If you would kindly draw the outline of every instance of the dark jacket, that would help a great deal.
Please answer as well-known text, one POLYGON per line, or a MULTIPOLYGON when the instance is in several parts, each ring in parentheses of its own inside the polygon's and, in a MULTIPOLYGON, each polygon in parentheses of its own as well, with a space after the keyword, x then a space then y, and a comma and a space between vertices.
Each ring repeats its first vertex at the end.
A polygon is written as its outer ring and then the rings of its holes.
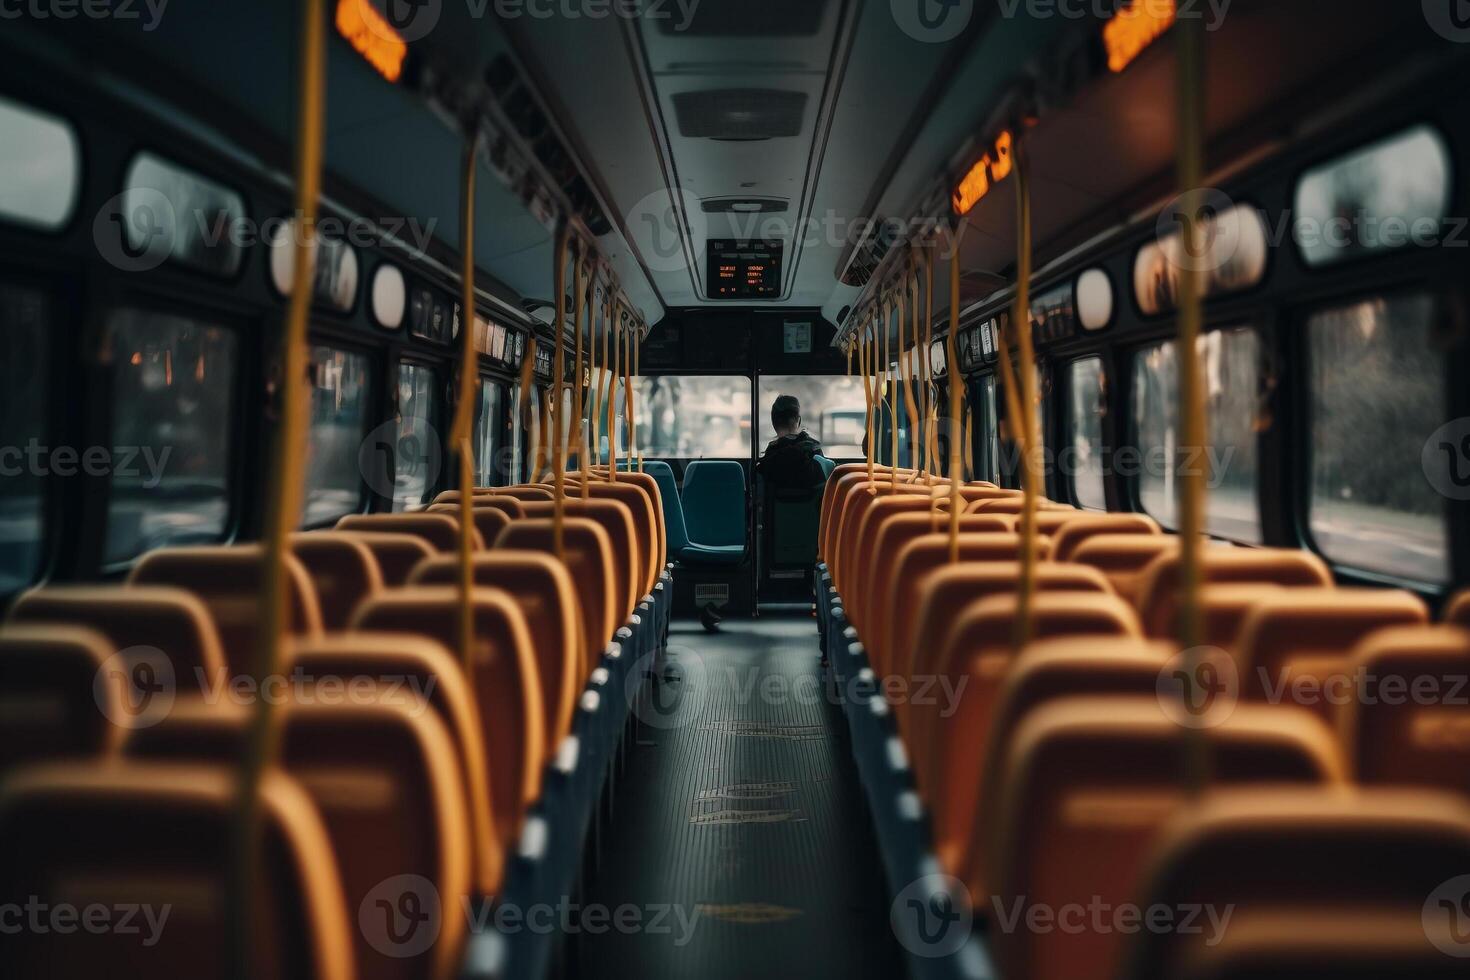
POLYGON ((822 445, 803 430, 795 435, 781 436, 769 443, 757 465, 757 470, 768 483, 775 487, 786 488, 805 488, 824 483, 825 471, 815 458, 822 453, 822 445))

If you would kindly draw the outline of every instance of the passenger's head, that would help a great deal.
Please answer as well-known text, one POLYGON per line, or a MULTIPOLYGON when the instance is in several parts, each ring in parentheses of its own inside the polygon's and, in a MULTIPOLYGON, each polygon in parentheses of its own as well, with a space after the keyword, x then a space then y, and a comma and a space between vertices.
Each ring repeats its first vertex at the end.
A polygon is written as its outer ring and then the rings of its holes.
POLYGON ((777 397, 772 406, 771 417, 773 428, 778 436, 791 435, 800 431, 801 426, 800 405, 796 396, 782 395, 777 397))

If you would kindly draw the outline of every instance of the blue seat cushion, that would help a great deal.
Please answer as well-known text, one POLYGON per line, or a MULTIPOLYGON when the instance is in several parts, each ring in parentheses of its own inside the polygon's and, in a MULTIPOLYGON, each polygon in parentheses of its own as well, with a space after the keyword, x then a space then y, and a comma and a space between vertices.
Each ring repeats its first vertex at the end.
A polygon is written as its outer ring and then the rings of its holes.
POLYGON ((734 546, 709 546, 697 544, 689 544, 678 552, 676 556, 681 563, 696 565, 739 565, 744 558, 745 550, 744 545, 734 546))
POLYGON ((709 546, 739 546, 743 549, 746 539, 746 489, 744 468, 734 460, 697 460, 690 463, 685 472, 682 502, 688 536, 691 544, 709 546))
MULTIPOLYGON (((672 469, 668 463, 661 460, 649 460, 644 463, 643 471, 654 477, 659 489, 664 520, 667 549, 670 555, 676 557, 690 543, 680 496, 672 469)), ((623 462, 619 464, 619 470, 630 470, 629 463, 623 462)))

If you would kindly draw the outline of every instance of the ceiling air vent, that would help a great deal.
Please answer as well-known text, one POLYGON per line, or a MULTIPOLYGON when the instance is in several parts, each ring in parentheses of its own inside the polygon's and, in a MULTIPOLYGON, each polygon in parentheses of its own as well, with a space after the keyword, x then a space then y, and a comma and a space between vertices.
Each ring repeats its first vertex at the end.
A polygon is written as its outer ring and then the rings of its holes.
POLYGON ((676 37, 732 37, 809 36, 816 34, 820 28, 825 6, 824 0, 741 0, 736 2, 698 3, 686 14, 678 4, 667 4, 665 16, 657 18, 660 34, 676 37))
POLYGON ((673 99, 680 134, 685 137, 735 141, 763 140, 778 137, 795 137, 801 133, 806 97, 802 92, 760 89, 727 89, 675 93, 673 99))

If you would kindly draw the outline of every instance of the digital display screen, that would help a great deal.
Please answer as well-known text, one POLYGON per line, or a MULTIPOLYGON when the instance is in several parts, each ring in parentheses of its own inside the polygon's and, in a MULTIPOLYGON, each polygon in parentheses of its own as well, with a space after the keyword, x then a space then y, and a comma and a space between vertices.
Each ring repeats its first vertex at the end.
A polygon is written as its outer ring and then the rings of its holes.
POLYGON ((781 292, 781 268, 783 247, 781 241, 756 241, 710 240, 708 244, 707 290, 710 299, 778 298, 781 292))

